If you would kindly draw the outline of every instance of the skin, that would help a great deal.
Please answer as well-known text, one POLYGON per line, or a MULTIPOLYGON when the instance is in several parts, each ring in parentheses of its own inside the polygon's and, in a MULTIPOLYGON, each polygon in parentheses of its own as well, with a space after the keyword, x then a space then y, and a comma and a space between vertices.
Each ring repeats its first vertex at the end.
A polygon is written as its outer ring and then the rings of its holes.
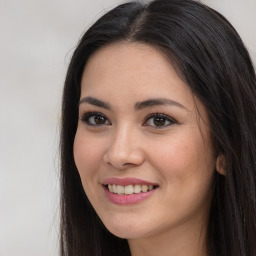
POLYGON ((192 93, 189 88, 180 78, 165 57, 155 49, 148 45, 125 42, 103 47, 91 56, 86 65, 82 78, 78 126, 74 143, 74 156, 84 189, 91 203, 108 230, 119 237, 128 239, 129 245, 133 256, 152 255, 174 256, 206 255, 205 242, 206 226, 208 221, 210 204, 212 196, 212 185, 216 162, 216 158, 211 140, 206 109, 192 93), (104 179, 113 177, 134 177, 160 185, 150 197, 136 204, 130 205, 118 205, 111 202, 107 199, 102 184, 104 179), (140 109, 136 109, 136 103, 153 98, 163 98, 177 102, 173 104, 160 104, 149 107, 145 106, 140 109), (87 97, 93 97, 105 103, 109 109, 84 100, 87 97), (102 124, 97 123, 99 116, 83 116, 89 112, 99 112, 102 124), (154 113, 167 115, 158 123, 156 118, 149 116, 154 113))

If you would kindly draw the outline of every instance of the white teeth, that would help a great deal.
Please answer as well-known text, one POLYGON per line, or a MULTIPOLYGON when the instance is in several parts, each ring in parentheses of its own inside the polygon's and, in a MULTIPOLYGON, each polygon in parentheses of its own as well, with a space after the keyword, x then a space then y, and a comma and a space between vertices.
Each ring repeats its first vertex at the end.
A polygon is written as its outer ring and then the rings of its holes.
POLYGON ((143 192, 145 192, 153 190, 154 186, 152 185, 138 185, 140 184, 133 185, 121 186, 123 185, 108 184, 107 186, 109 191, 112 193, 121 194, 119 195, 124 194, 129 195, 135 193, 135 194, 143 192))
POLYGON ((117 188, 116 193, 119 194, 124 194, 125 192, 125 187, 120 185, 117 185, 117 188))
POLYGON ((134 193, 141 193, 141 185, 136 185, 138 184, 134 185, 134 193))
POLYGON ((125 193, 126 195, 133 194, 133 185, 129 185, 124 187, 125 193))
POLYGON ((113 193, 113 186, 109 184, 108 187, 109 191, 113 193))
POLYGON ((142 192, 147 192, 148 190, 148 186, 146 185, 142 185, 142 192))

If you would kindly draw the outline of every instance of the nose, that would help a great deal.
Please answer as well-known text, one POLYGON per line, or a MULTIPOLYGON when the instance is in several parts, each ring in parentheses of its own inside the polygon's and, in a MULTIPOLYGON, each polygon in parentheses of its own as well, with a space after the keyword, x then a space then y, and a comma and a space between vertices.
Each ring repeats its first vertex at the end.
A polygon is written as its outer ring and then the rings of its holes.
POLYGON ((137 166, 141 165, 144 161, 144 154, 142 149, 142 145, 140 145, 140 139, 138 134, 134 130, 127 127, 122 127, 112 134, 111 140, 107 149, 104 155, 104 162, 110 165, 119 170, 137 166))

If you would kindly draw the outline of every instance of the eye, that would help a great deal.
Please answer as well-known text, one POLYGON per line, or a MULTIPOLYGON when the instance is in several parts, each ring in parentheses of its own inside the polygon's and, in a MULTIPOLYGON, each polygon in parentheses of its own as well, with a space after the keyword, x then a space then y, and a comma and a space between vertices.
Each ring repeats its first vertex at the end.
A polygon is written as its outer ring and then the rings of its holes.
POLYGON ((109 121, 106 117, 106 116, 101 113, 97 112, 89 112, 82 115, 81 120, 82 121, 89 125, 93 126, 110 125, 111 123, 109 121))
POLYGON ((162 114, 154 113, 156 114, 152 114, 147 117, 145 122, 142 124, 145 126, 150 126, 156 128, 163 128, 177 123, 174 119, 164 114, 162 114))

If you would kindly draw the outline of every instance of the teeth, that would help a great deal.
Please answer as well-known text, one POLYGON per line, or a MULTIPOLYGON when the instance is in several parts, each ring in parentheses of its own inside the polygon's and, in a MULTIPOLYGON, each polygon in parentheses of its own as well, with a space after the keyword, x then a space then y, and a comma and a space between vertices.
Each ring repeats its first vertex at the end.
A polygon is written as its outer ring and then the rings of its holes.
POLYGON ((110 184, 107 186, 110 192, 118 194, 124 194, 129 195, 135 193, 135 194, 143 192, 145 192, 153 190, 154 186, 152 185, 138 185, 140 184, 132 185, 123 186, 121 185, 110 184))
POLYGON ((113 186, 109 184, 108 187, 109 191, 113 193, 114 191, 113 190, 113 186))
POLYGON ((124 194, 125 193, 126 195, 125 188, 126 187, 119 185, 117 185, 117 188, 116 193, 119 194, 124 194))
POLYGON ((141 193, 142 187, 141 189, 141 185, 135 185, 134 188, 134 193, 141 193))
POLYGON ((148 186, 146 185, 142 185, 142 192, 144 192, 148 191, 148 186))
POLYGON ((125 193, 126 195, 133 194, 133 185, 129 185, 124 187, 125 193))

